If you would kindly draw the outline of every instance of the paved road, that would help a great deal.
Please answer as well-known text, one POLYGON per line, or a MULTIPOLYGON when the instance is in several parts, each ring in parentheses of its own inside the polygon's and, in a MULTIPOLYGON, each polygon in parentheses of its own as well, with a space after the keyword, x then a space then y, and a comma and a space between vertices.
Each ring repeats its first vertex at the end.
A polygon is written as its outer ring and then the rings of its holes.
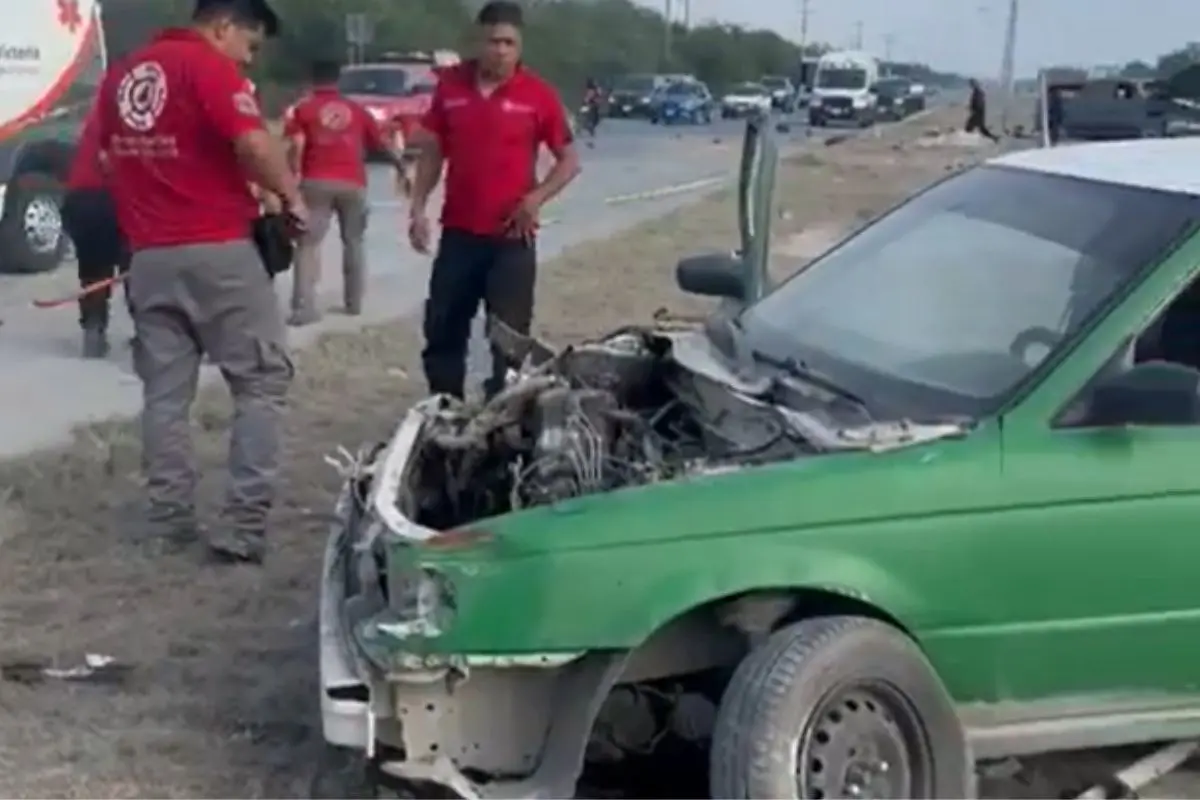
MULTIPOLYGON (((77 359, 78 333, 74 309, 36 310, 31 300, 73 290, 73 270, 68 267, 48 276, 0 276, 0 357, 6 389, 0 393, 0 457, 13 456, 63 440, 74 426, 87 421, 137 413, 140 388, 130 369, 128 349, 121 345, 131 333, 129 321, 120 315, 114 322, 114 353, 107 362, 85 362, 77 359)), ((542 257, 550 257, 572 243, 604 236, 688 202, 695 193, 729 179, 736 164, 742 128, 736 122, 720 121, 708 126, 660 128, 641 121, 606 120, 594 145, 583 147, 584 174, 546 214, 549 220, 540 244, 542 257)), ((366 313, 357 321, 331 315, 319 325, 298 332, 294 343, 301 346, 321 332, 397 317, 413 311, 424 298, 429 264, 403 244, 404 206, 392 193, 387 169, 372 168, 369 189, 374 213, 368 235, 368 258, 372 273, 366 313)), ((322 302, 333 306, 340 290, 335 234, 326 242, 322 302)), ((800 127, 785 136, 799 144, 807 134, 800 127)), ((290 288, 290 279, 281 279, 281 294, 290 288)))

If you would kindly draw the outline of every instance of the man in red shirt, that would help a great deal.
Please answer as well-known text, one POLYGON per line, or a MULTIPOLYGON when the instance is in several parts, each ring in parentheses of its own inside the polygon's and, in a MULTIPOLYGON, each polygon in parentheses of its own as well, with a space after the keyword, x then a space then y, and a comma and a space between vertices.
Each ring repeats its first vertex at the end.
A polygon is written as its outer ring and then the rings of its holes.
POLYGON ((189 425, 202 354, 207 353, 222 372, 233 398, 228 487, 219 530, 208 539, 212 552, 226 560, 260 562, 265 552, 265 524, 273 501, 280 422, 293 372, 280 311, 267 273, 252 240, 252 227, 259 212, 249 181, 277 195, 302 225, 308 214, 281 145, 264 127, 259 108, 240 70, 265 38, 278 32, 278 19, 265 0, 197 0, 191 28, 166 30, 107 74, 100 89, 100 140, 109 161, 118 219, 133 251, 129 282, 135 314, 134 364, 143 384, 142 440, 150 532, 168 550, 194 540, 197 530, 193 502, 194 474, 189 425))
POLYGON ((402 155, 393 151, 375 119, 359 104, 343 96, 337 88, 342 66, 336 61, 318 60, 312 66, 312 90, 291 111, 285 129, 302 182, 301 190, 311 214, 310 226, 297 247, 289 324, 299 326, 311 324, 321 319, 316 296, 321 270, 319 249, 335 214, 343 247, 342 265, 344 310, 349 315, 361 315, 365 280, 364 242, 368 213, 367 209, 365 157, 369 151, 386 154, 399 171, 403 169, 402 155))
MULTIPOLYGON (((482 299, 489 314, 520 333, 530 331, 536 272, 535 242, 540 209, 576 177, 580 165, 562 103, 555 90, 520 62, 522 13, 519 3, 495 0, 482 7, 476 20, 483 41, 478 58, 442 71, 416 143, 421 148, 412 193, 409 236, 416 251, 428 252, 432 241, 426 207, 445 165, 447 169, 441 237, 432 269, 425 312, 423 365, 431 392, 464 396, 465 358, 471 322, 482 299), (537 182, 537 160, 544 145, 556 159, 545 179, 537 182)), ((493 370, 483 389, 489 397, 502 389, 509 364, 498 348, 493 346, 493 370)))
MULTIPOLYGON (((117 271, 124 273, 129 267, 128 251, 118 225, 113 199, 106 184, 99 137, 98 111, 94 105, 86 119, 67 177, 67 192, 62 205, 62 215, 65 228, 75 247, 80 286, 85 287, 112 277, 117 271)), ((109 349, 107 334, 111 290, 106 288, 83 295, 79 301, 80 323, 83 333, 83 357, 100 360, 108 355, 109 349)))

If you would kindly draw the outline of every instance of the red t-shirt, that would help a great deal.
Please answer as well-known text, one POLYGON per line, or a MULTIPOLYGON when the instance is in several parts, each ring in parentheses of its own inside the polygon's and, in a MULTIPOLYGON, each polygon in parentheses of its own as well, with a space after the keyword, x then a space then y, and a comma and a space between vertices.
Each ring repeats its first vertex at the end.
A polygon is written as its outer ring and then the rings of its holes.
POLYGON ((294 107, 285 126, 287 136, 303 136, 300 171, 303 178, 354 183, 361 186, 366 185, 365 156, 367 150, 383 150, 386 145, 379 125, 366 109, 357 103, 344 97, 334 87, 318 87, 294 107))
POLYGON ((573 140, 560 97, 552 87, 527 68, 520 67, 515 74, 486 97, 478 88, 475 62, 468 61, 442 72, 422 126, 437 138, 447 165, 445 197, 441 220, 444 227, 485 235, 503 235, 505 221, 537 182, 536 167, 541 146, 546 145, 555 156, 560 156, 573 140))
POLYGON ((101 153, 100 134, 97 105, 93 103, 84 123, 69 170, 67 178, 67 189, 74 190, 98 189, 105 187, 105 177, 100 164, 101 153))
POLYGON ((117 217, 134 250, 158 247, 234 241, 249 238, 259 208, 235 154, 233 141, 243 134, 264 127, 258 104, 237 63, 220 53, 194 31, 170 28, 107 74, 100 89, 100 142, 109 159, 117 217))

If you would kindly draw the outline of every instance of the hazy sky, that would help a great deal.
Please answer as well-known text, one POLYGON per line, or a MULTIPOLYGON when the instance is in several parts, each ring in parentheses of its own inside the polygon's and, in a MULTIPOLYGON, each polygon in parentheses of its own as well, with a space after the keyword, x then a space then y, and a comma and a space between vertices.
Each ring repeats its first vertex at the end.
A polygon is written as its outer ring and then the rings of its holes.
MULTIPOLYGON (((936 67, 979 75, 998 75, 1002 52, 1008 0, 809 0, 809 38, 847 47, 855 42, 857 20, 863 23, 863 46, 883 57, 888 35, 892 36, 892 57, 926 62, 936 67)), ((1120 63, 1139 58, 1152 59, 1191 40, 1200 40, 1200 0, 1021 0, 1016 57, 1018 74, 1033 74, 1040 65, 1072 63, 1120 63)), ((801 0, 691 0, 692 21, 713 19, 771 28, 793 39, 799 39, 801 0)), ((635 0, 640 3, 662 9, 666 0, 635 0)), ((681 20, 684 0, 670 0, 681 20)))

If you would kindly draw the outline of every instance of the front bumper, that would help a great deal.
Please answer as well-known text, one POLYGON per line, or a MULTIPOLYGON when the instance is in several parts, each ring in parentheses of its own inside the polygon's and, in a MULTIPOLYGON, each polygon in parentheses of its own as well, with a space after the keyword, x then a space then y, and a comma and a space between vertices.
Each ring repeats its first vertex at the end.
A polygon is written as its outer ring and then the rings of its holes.
POLYGON ((319 603, 319 697, 324 739, 330 744, 360 752, 384 781, 405 787, 438 786, 464 798, 535 798, 572 796, 582 768, 588 737, 600 706, 624 666, 624 653, 464 653, 433 658, 405 650, 383 659, 371 645, 385 636, 405 638, 398 625, 371 625, 371 620, 386 616, 387 606, 375 561, 366 543, 369 534, 405 538, 416 544, 434 534, 403 517, 395 502, 400 479, 419 436, 429 401, 411 411, 370 466, 374 484, 364 499, 351 475, 338 501, 324 555, 319 603), (392 514, 377 513, 387 506, 392 514))

